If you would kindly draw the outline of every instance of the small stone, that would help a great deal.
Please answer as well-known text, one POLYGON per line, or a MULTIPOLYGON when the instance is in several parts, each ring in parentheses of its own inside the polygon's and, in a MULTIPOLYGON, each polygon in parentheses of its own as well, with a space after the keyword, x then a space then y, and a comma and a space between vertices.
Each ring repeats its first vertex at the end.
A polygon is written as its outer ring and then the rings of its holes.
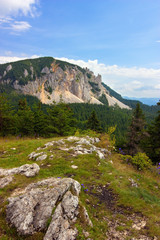
POLYGON ((134 180, 134 179, 131 178, 127 179, 131 182, 131 186, 134 187, 136 187, 137 189, 138 185, 134 180))
POLYGON ((86 238, 89 237, 89 233, 83 230, 83 234, 86 238))
POLYGON ((140 230, 146 226, 146 221, 143 220, 143 221, 133 224, 132 227, 133 228, 137 230, 140 230))
POLYGON ((77 169, 79 167, 75 165, 71 165, 71 166, 73 169, 77 169))
POLYGON ((11 148, 11 150, 16 150, 16 148, 11 148))
POLYGON ((97 154, 100 159, 104 159, 105 157, 103 153, 101 153, 98 149, 97 154))
POLYGON ((37 152, 33 152, 28 155, 29 159, 34 159, 38 157, 39 156, 44 154, 44 152, 36 153, 37 152))
POLYGON ((80 138, 75 136, 71 136, 66 139, 69 141, 78 141, 79 139, 80 138))
POLYGON ((44 145, 46 148, 54 145, 53 144, 52 142, 49 142, 44 145))
POLYGON ((47 154, 43 154, 45 155, 40 156, 35 160, 37 161, 41 161, 46 159, 47 158, 47 154))

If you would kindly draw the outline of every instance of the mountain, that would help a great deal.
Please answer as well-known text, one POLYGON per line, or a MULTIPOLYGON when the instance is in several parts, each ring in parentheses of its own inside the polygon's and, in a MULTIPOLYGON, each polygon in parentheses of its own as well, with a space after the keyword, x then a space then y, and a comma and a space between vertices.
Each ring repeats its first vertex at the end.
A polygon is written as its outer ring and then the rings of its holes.
POLYGON ((125 104, 115 97, 106 89, 102 83, 101 77, 100 75, 96 76, 89 69, 85 68, 85 69, 73 64, 55 59, 51 57, 44 57, 40 58, 34 59, 29 59, 0 65, 0 89, 2 93, 8 90, 13 90, 26 95, 36 96, 42 103, 49 104, 53 103, 53 101, 58 102, 62 99, 65 103, 84 103, 103 104, 103 102, 107 102, 109 106, 113 106, 116 104, 121 108, 130 109, 130 107, 125 104))
POLYGON ((124 97, 125 99, 136 100, 140 101, 144 104, 146 104, 150 106, 155 105, 156 105, 159 100, 159 98, 142 98, 128 97, 126 96, 124 97))

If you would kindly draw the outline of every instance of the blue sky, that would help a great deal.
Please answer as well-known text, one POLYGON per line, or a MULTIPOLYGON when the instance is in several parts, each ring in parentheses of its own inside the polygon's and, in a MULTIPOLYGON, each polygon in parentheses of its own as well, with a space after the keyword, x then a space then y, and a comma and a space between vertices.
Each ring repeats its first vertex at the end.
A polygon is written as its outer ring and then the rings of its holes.
POLYGON ((104 82, 124 96, 143 97, 160 97, 160 0, 0 0, 0 63, 15 60, 39 56, 51 56, 69 61, 80 65, 84 67, 88 67, 97 74, 100 73, 104 82))

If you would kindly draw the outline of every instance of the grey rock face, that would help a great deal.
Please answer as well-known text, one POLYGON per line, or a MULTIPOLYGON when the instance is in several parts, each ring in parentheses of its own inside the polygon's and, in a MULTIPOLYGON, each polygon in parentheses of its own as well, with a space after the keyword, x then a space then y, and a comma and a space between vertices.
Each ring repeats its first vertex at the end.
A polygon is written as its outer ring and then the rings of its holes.
POLYGON ((55 240, 53 239, 60 240, 66 240, 70 239, 72 240, 76 239, 77 233, 78 233, 76 229, 74 230, 70 228, 70 224, 75 222, 77 218, 78 212, 78 205, 79 201, 77 196, 73 196, 71 192, 69 190, 65 195, 62 201, 58 206, 53 215, 51 223, 48 229, 44 238, 44 240, 55 240))
POLYGON ((7 212, 6 216, 7 220, 12 226, 16 227, 18 233, 22 235, 32 234, 38 231, 44 230, 46 227, 48 219, 52 217, 51 223, 50 224, 45 235, 44 240, 75 240, 77 235, 78 231, 71 226, 76 222, 79 212, 79 201, 78 197, 81 188, 80 184, 76 181, 70 178, 58 179, 60 178, 50 178, 38 182, 30 184, 24 191, 22 195, 14 197, 11 197, 8 199, 9 203, 7 207, 7 212), (55 209, 54 214, 53 211, 54 207, 55 209))
POLYGON ((4 169, 0 168, 0 176, 5 176, 17 174, 25 175, 27 177, 32 177, 36 175, 36 173, 37 175, 40 169, 39 166, 35 163, 32 164, 26 164, 16 168, 8 169, 4 169))

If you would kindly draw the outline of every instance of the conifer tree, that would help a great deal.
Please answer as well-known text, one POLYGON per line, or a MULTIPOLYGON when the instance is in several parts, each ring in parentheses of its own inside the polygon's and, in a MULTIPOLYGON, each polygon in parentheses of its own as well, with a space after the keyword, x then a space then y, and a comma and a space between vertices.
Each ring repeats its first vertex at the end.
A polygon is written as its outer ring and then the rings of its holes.
POLYGON ((34 131, 36 136, 47 136, 48 134, 47 129, 48 123, 47 118, 48 116, 42 111, 41 106, 43 104, 39 103, 33 106, 34 122, 34 131))
POLYGON ((129 129, 127 138, 127 142, 126 146, 128 154, 132 155, 132 156, 136 154, 137 153, 142 151, 142 147, 141 146, 143 138, 144 140, 145 132, 144 128, 145 126, 145 117, 143 113, 139 103, 137 103, 136 108, 133 113, 131 123, 129 129))
POLYGON ((2 94, 0 97, 0 134, 3 136, 5 136, 9 134, 14 134, 16 130, 14 114, 14 111, 13 111, 11 106, 5 96, 2 94))
POLYGON ((28 105, 27 106, 27 102, 26 99, 22 99, 20 100, 19 100, 17 116, 17 120, 18 124, 17 125, 18 129, 18 133, 22 135, 33 135, 34 133, 34 115, 32 111, 28 105))
POLYGON ((75 130, 76 130, 75 127, 76 120, 77 119, 73 118, 73 113, 71 110, 65 103, 61 102, 58 104, 52 104, 49 109, 48 112, 48 119, 49 123, 48 128, 48 132, 53 133, 51 134, 55 133, 62 136, 65 135, 70 135, 74 134, 75 130))
POLYGON ((97 132, 101 132, 102 130, 102 128, 100 122, 97 117, 96 112, 93 110, 90 116, 87 121, 87 128, 97 132))
MULTIPOLYGON (((146 151, 154 163, 160 162, 160 111, 158 111, 158 115, 157 116, 152 124, 153 125, 150 125, 148 130, 149 136, 147 140, 146 149, 146 151)), ((160 106, 160 101, 156 104, 160 106)))

